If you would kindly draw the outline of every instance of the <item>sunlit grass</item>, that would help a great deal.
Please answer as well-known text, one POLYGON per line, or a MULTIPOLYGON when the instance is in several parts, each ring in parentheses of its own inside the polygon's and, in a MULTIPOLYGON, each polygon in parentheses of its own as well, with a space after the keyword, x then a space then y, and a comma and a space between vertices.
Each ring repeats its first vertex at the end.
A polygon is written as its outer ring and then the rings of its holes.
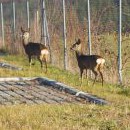
POLYGON ((103 87, 99 81, 92 87, 93 80, 89 80, 89 86, 87 83, 86 79, 84 79, 82 85, 78 74, 73 74, 68 71, 65 71, 54 66, 48 65, 48 71, 46 75, 44 72, 44 67, 41 71, 40 64, 35 60, 35 65, 30 68, 28 61, 26 57, 18 56, 4 56, 6 57, 1 57, 1 61, 5 61, 16 66, 24 68, 20 71, 19 71, 0 68, 0 77, 47 77, 66 84, 73 87, 83 91, 87 92, 105 99, 110 102, 110 106, 100 106, 92 104, 81 105, 67 104, 58 105, 54 104, 50 105, 46 104, 42 105, 28 105, 0 106, 0 129, 5 130, 67 130, 106 130, 130 130, 130 121, 129 123, 130 115, 130 89, 115 85, 110 85, 112 84, 105 83, 103 87))
POLYGON ((115 130, 120 130, 130 128, 129 124, 129 120, 130 116, 128 112, 130 108, 126 107, 126 106, 115 108, 111 106, 104 106, 104 107, 91 104, 89 105, 73 105, 66 104, 62 105, 31 105, 33 106, 25 105, 11 106, 5 107, 1 107, 0 112, 0 118, 1 122, 0 127, 2 128, 20 130, 29 130, 27 129, 40 130, 46 129, 53 130, 61 129, 80 130, 99 129, 108 130, 106 129, 115 130))

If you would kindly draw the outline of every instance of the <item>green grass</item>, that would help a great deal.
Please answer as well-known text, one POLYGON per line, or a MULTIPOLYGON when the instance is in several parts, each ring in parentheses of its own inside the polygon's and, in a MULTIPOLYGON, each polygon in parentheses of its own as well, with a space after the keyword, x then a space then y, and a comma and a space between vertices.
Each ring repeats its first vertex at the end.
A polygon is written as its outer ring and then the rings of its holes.
POLYGON ((104 98, 110 102, 110 106, 102 106, 91 104, 76 105, 72 104, 64 104, 60 105, 54 104, 32 105, 28 105, 24 104, 23 105, 3 106, 0 107, 0 130, 130 130, 130 88, 124 88, 120 86, 108 84, 107 83, 102 87, 100 82, 97 82, 93 88, 91 85, 93 81, 89 80, 90 85, 88 86, 85 78, 82 85, 80 85, 79 74, 73 74, 67 71, 65 71, 50 65, 48 67, 48 72, 46 75, 43 70, 45 69, 41 70, 40 65, 37 61, 35 65, 30 68, 28 62, 27 58, 18 56, 4 56, 6 57, 1 57, 1 61, 5 61, 20 67, 25 68, 21 71, 14 71, 6 69, 0 68, 0 77, 36 77, 34 76, 46 77, 62 82, 68 85, 84 91, 98 96, 104 98))

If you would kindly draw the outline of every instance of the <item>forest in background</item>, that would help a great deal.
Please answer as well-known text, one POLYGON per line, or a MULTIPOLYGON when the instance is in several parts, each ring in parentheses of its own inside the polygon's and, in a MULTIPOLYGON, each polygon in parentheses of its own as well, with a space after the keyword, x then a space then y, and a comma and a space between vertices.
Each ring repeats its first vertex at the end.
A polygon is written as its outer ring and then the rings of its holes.
MULTIPOLYGON (((118 1, 108 0, 107 1, 101 0, 90 0, 91 10, 91 21, 92 43, 92 53, 95 54, 103 55, 106 60, 106 66, 105 77, 106 81, 113 82, 117 82, 118 73, 117 72, 117 61, 118 57, 117 50, 117 42, 118 36, 117 38, 118 26, 118 1)), ((84 48, 84 53, 88 54, 88 46, 87 48, 88 40, 88 36, 87 38, 88 33, 87 26, 88 28, 87 13, 87 0, 66 0, 66 16, 67 38, 67 45, 68 65, 67 69, 73 72, 77 72, 78 70, 76 62, 76 58, 74 58, 74 53, 70 52, 69 47, 74 43, 76 38, 81 38, 84 48)), ((52 64, 57 66, 61 68, 64 68, 63 62, 64 58, 63 53, 64 53, 63 49, 64 45, 63 36, 63 15, 62 0, 45 0, 46 6, 46 12, 50 37, 51 44, 52 60, 52 64)), ((27 21, 26 4, 26 0, 19 1, 15 0, 16 4, 16 33, 15 31, 16 38, 15 43, 13 37, 13 13, 11 1, 3 2, 4 12, 4 19, 5 39, 6 49, 12 54, 25 54, 21 42, 20 34, 21 34, 20 30, 21 26, 27 30, 27 21)), ((123 0, 123 16, 122 14, 123 20, 123 26, 122 30, 125 35, 123 38, 122 54, 123 60, 123 71, 125 75, 129 75, 126 66, 128 66, 129 53, 129 30, 130 32, 129 26, 130 20, 129 16, 130 12, 130 2, 127 0, 123 0)), ((42 22, 41 11, 41 0, 38 1, 34 0, 30 0, 30 22, 31 36, 30 40, 32 41, 41 42, 41 26, 42 22), (38 18, 37 16, 36 11, 40 12, 38 18)), ((2 41, 0 38, 0 42, 2 41)), ((0 25, 1 28, 1 22, 0 25)), ((1 37, 1 31, 0 34, 1 37)))
MULTIPOLYGON (((117 30, 118 16, 118 6, 119 0, 106 0, 108 1, 100 0, 92 0, 90 1, 91 11, 91 22, 95 24, 97 24, 98 27, 100 23, 102 26, 98 28, 97 32, 99 33, 101 32, 108 31, 112 31, 113 28, 115 32, 116 28, 117 30), (111 27, 112 29, 109 28, 111 27)), ((77 0, 66 0, 66 8, 72 8, 76 9, 76 11, 78 15, 79 21, 83 22, 82 21, 87 17, 87 0, 81 0, 83 1, 77 0)), ((129 32, 130 30, 130 24, 129 26, 130 20, 130 1, 128 0, 122 0, 122 6, 123 14, 122 12, 123 22, 123 32, 129 32)), ((54 6, 54 8, 52 9, 58 8, 56 9, 60 9, 62 4, 62 0, 45 0, 46 6, 48 8, 54 6)), ((31 11, 34 7, 34 5, 36 9, 37 8, 42 4, 41 3, 42 0, 35 1, 37 0, 29 0, 30 4, 30 9, 31 11), (39 6, 38 5, 39 3, 39 6)), ((24 2, 25 4, 26 0, 13 0, 18 4, 19 4, 18 8, 21 12, 23 9, 24 8, 22 3, 24 2)), ((10 10, 3 12, 5 13, 5 17, 11 17, 12 15, 10 10)), ((1 3, 6 4, 6 5, 11 3, 11 0, 0 0, 1 3)), ((49 13, 50 9, 49 9, 47 13, 49 13)), ((55 17, 57 17, 56 15, 55 17)))

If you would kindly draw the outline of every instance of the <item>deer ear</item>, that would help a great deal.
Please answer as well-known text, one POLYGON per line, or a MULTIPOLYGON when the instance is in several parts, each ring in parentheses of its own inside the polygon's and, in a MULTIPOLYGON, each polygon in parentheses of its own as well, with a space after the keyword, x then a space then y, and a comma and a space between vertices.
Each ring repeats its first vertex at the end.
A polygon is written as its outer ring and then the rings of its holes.
POLYGON ((25 33, 23 32, 25 32, 21 26, 21 32, 25 33))
POLYGON ((28 28, 28 32, 30 32, 30 28, 28 28))
POLYGON ((80 38, 79 40, 78 38, 78 44, 82 43, 81 42, 80 38))

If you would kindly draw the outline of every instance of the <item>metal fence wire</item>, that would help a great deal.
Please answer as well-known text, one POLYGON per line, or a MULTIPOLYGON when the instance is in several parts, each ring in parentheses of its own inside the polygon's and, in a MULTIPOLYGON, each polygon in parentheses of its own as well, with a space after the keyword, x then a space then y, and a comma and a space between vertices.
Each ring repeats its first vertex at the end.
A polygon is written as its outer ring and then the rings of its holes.
POLYGON ((1 5, 0 22, 0 48, 7 49, 10 53, 15 54, 23 54, 24 52, 21 42, 20 37, 20 28, 22 27, 26 29, 30 27, 31 33, 31 41, 46 43, 50 47, 51 51, 51 63, 61 68, 65 68, 70 71, 76 73, 78 72, 77 62, 74 53, 69 50, 70 46, 74 43, 76 39, 80 38, 83 44, 83 50, 85 54, 89 54, 91 49, 91 54, 97 54, 103 56, 106 60, 106 65, 104 71, 105 81, 112 83, 118 83, 119 79, 119 68, 118 64, 119 60, 119 25, 121 25, 121 53, 121 63, 122 67, 120 68, 122 73, 123 80, 123 84, 130 84, 130 41, 129 43, 130 37, 129 35, 130 31, 130 0, 106 0, 108 1, 100 0, 38 0, 4 0, 0 0, 1 5), (122 10, 121 13, 121 24, 119 24, 119 18, 120 6, 122 10), (89 45, 91 41, 91 46, 89 45), (65 2, 65 5, 62 3, 65 2))

